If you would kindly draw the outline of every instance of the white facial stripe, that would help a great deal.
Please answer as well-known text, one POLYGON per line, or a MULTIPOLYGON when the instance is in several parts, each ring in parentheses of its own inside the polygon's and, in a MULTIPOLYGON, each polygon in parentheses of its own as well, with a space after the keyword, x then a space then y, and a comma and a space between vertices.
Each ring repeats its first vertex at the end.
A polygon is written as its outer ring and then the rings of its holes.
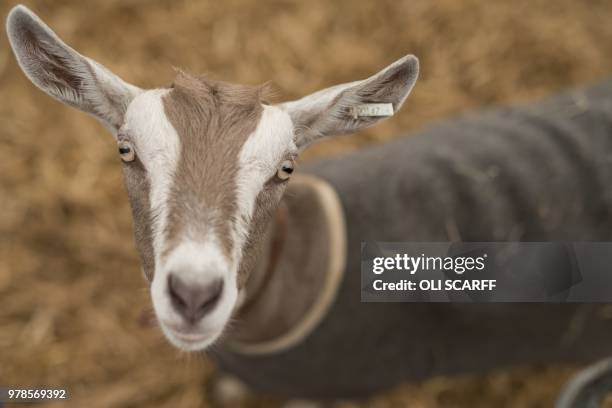
POLYGON ((123 131, 127 132, 133 140, 136 152, 147 171, 150 185, 150 202, 153 219, 152 231, 156 270, 159 270, 159 257, 164 245, 164 232, 167 224, 168 210, 168 199, 173 177, 177 167, 180 155, 180 139, 175 129, 165 115, 162 98, 171 90, 162 89, 145 92, 136 97, 130 105, 126 113, 126 119, 123 131))
POLYGON ((226 258, 222 253, 220 244, 216 241, 208 239, 204 242, 197 242, 190 240, 186 240, 182 242, 172 251, 163 265, 165 270, 170 271, 181 271, 181 279, 194 284, 204 286, 216 280, 225 278, 226 271, 231 270, 226 258))
POLYGON ((256 198, 268 179, 276 173, 279 164, 284 158, 286 153, 297 151, 293 138, 293 124, 288 114, 277 107, 264 105, 260 121, 255 131, 249 137, 243 146, 239 158, 239 170, 237 176, 237 220, 237 229, 235 239, 236 244, 234 247, 240 252, 247 237, 249 225, 254 211, 256 198))

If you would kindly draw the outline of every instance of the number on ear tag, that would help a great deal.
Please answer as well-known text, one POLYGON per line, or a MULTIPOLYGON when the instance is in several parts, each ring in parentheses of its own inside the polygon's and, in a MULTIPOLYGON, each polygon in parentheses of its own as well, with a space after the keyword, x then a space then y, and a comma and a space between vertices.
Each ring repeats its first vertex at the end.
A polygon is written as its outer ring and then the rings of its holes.
POLYGON ((356 119, 359 117, 386 117, 394 115, 393 104, 391 103, 371 103, 369 104, 364 104, 356 106, 351 108, 351 112, 352 116, 356 119))

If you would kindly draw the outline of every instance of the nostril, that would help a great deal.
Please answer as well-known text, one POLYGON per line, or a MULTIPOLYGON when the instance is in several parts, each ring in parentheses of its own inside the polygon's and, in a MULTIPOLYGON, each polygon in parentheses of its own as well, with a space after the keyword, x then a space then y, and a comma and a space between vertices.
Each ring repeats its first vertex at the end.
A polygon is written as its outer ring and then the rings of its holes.
POLYGON ((172 303, 177 308, 183 308, 187 307, 187 303, 183 297, 185 290, 183 283, 177 278, 173 274, 169 274, 168 279, 168 289, 172 303))
POLYGON ((200 309, 209 307, 210 306, 217 302, 222 292, 223 286, 223 281, 220 279, 215 281, 204 289, 200 297, 199 302, 199 307, 200 309))
POLYGON ((223 279, 218 279, 213 282, 206 285, 199 284, 188 284, 174 274, 169 274, 168 279, 168 290, 172 305, 178 313, 191 323, 195 323, 208 313, 215 307, 223 292, 223 279))

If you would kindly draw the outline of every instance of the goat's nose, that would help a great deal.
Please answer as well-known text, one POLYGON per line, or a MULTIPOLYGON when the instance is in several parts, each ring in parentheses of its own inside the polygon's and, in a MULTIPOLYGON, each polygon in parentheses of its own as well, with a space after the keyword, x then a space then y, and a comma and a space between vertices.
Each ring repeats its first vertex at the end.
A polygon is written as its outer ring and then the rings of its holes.
POLYGON ((196 284, 188 284, 172 273, 168 277, 168 289, 172 304, 176 311, 189 323, 194 324, 201 319, 204 315, 213 310, 221 296, 223 288, 223 279, 218 279, 213 282, 206 285, 196 284))

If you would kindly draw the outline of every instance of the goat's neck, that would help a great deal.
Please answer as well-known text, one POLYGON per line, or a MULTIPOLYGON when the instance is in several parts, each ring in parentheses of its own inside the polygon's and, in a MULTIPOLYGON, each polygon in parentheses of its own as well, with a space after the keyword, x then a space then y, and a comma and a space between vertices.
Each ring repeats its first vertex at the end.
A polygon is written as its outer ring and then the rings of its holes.
POLYGON ((294 180, 264 236, 259 255, 245 287, 246 297, 236 317, 236 322, 229 334, 230 340, 242 343, 252 343, 268 341, 284 334, 293 328, 313 306, 323 289, 329 269, 331 245, 330 226, 320 198, 309 181, 298 181, 294 180))
POLYGON ((245 296, 239 307, 245 310, 251 307, 257 300, 261 292, 265 290, 269 280, 272 279, 282 255, 288 233, 289 215, 289 211, 284 199, 279 206, 271 220, 270 224, 261 238, 258 254, 254 263, 253 268, 245 286, 245 296))

